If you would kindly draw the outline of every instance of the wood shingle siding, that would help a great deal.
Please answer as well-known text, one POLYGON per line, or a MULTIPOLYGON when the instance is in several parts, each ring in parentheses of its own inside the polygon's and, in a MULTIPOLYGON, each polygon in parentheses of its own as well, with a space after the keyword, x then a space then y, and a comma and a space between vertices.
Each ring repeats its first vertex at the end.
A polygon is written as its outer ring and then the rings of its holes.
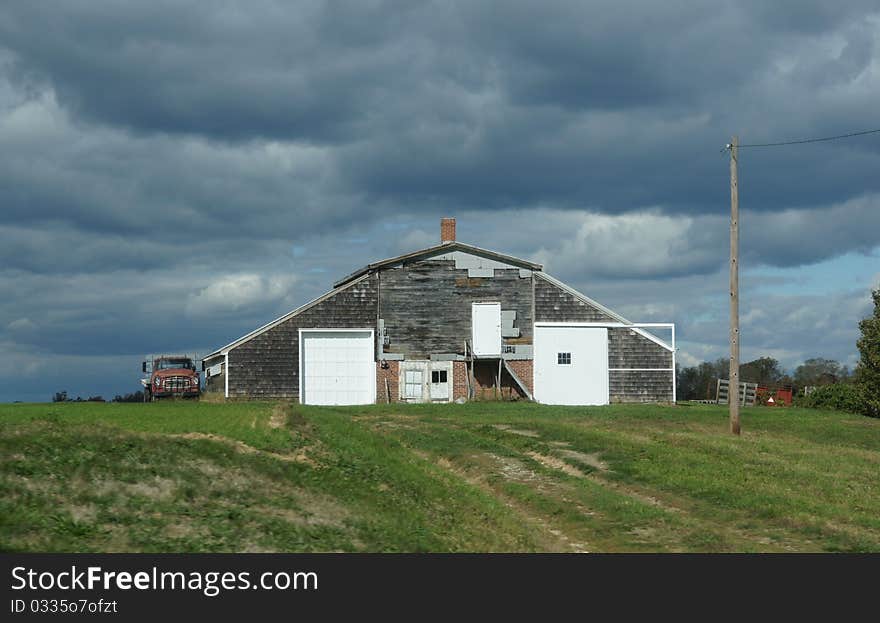
POLYGON ((536 275, 535 282, 535 322, 615 322, 619 320, 611 316, 552 283, 536 275))
POLYGON ((609 332, 609 368, 659 368, 672 369, 672 352, 660 346, 644 336, 629 329, 621 328, 611 328, 609 332))
POLYGON ((371 275, 366 279, 356 282, 318 303, 229 350, 229 397, 268 398, 299 398, 299 328, 375 328, 378 297, 377 275, 371 275))
POLYGON ((471 338, 471 306, 473 302, 500 302, 502 310, 516 310, 516 325, 520 330, 520 338, 505 338, 504 343, 532 344, 532 281, 530 276, 522 277, 519 269, 494 269, 494 277, 468 277, 468 270, 456 269, 453 260, 425 260, 383 270, 380 277, 381 289, 379 316, 384 320, 386 333, 390 341, 384 352, 402 354, 408 359, 427 359, 431 354, 444 353, 463 354, 464 340, 471 338))
POLYGON ((617 371, 611 370, 609 376, 610 402, 672 402, 672 371, 617 371))

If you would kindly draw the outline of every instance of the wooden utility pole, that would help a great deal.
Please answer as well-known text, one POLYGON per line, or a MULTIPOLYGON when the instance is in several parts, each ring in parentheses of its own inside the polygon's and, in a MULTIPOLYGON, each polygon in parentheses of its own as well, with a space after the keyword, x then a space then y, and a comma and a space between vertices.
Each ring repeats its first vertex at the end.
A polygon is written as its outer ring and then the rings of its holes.
POLYGON ((729 147, 730 153, 730 182, 731 204, 730 239, 730 355, 728 403, 729 407, 730 433, 740 436, 739 389, 739 348, 738 279, 738 235, 739 231, 738 172, 738 136, 733 136, 729 147))

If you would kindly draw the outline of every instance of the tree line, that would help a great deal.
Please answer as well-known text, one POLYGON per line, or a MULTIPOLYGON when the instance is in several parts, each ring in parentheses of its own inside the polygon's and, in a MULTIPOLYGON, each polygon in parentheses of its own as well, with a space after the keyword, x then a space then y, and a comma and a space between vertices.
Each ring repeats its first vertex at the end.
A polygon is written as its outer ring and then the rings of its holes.
MULTIPOLYGON (((69 397, 67 391, 61 391, 53 394, 52 401, 55 402, 108 402, 101 396, 91 396, 85 399, 79 396, 75 398, 69 397)), ((111 402, 144 402, 144 395, 142 391, 135 391, 137 392, 122 395, 118 394, 113 398, 111 402)))
MULTIPOLYGON (((874 417, 880 417, 880 289, 872 290, 873 314, 859 322, 860 337, 856 345, 861 356, 854 372, 834 360, 819 357, 805 360, 790 376, 780 366, 778 361, 770 357, 763 357, 740 365, 740 380, 765 386, 792 386, 796 396, 805 387, 812 386, 818 388, 802 399, 803 406, 851 411, 874 417)), ((696 366, 682 368, 676 367, 676 378, 679 400, 714 400, 717 379, 729 378, 729 361, 721 357, 713 362, 704 362, 696 366)))
MULTIPOLYGON (((807 359, 790 374, 782 368, 778 360, 771 357, 762 357, 740 365, 740 381, 768 387, 791 386, 797 394, 805 387, 816 387, 841 383, 852 383, 856 377, 846 365, 842 365, 836 360, 819 357, 807 359)), ((729 375, 729 359, 720 358, 710 362, 705 362, 689 367, 676 366, 677 394, 679 400, 711 400, 715 398, 717 379, 727 379, 729 375)))

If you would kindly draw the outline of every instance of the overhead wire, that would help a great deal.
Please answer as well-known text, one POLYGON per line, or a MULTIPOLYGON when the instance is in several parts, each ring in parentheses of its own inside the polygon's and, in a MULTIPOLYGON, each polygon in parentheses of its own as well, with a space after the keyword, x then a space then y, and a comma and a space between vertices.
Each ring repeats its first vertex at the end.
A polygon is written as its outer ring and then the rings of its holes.
MULTIPOLYGON (((739 144, 737 148, 759 148, 785 146, 811 143, 824 142, 854 137, 878 133, 880 133, 880 129, 867 130, 832 136, 794 140, 776 142, 762 143, 749 143, 739 144)), ((722 151, 730 149, 731 145, 728 143, 722 151)))

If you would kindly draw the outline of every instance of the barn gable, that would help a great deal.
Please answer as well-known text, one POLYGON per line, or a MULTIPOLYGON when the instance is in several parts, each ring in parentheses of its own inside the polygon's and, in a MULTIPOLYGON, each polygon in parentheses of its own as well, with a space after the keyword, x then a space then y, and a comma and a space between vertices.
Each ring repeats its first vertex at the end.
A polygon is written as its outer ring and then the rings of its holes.
POLYGON ((465 342, 471 335, 471 309, 474 302, 499 302, 504 315, 510 319, 508 337, 503 337, 503 342, 515 351, 517 346, 531 345, 532 307, 532 271, 518 267, 459 253, 455 255, 446 254, 383 268, 379 274, 382 291, 379 306, 379 317, 383 324, 383 355, 396 354, 409 359, 428 359, 433 354, 450 354, 465 355, 465 342), (482 259, 489 267, 473 267, 482 259))
POLYGON ((445 401, 489 395, 519 397, 569 404, 602 404, 609 401, 674 401, 674 347, 646 330, 649 325, 635 325, 611 310, 543 272, 542 265, 447 239, 441 245, 367 265, 336 283, 332 291, 215 351, 204 360, 211 374, 205 385, 230 397, 303 399, 324 404, 355 404, 347 401, 445 401), (477 340, 477 330, 488 331, 489 342, 477 340))
POLYGON ((227 397, 268 398, 298 398, 300 389, 299 350, 299 330, 314 328, 374 328, 376 321, 378 283, 375 274, 362 277, 334 290, 246 335, 209 355, 204 360, 205 366, 218 365, 222 367, 223 387, 216 387, 217 391, 224 391, 227 397))

